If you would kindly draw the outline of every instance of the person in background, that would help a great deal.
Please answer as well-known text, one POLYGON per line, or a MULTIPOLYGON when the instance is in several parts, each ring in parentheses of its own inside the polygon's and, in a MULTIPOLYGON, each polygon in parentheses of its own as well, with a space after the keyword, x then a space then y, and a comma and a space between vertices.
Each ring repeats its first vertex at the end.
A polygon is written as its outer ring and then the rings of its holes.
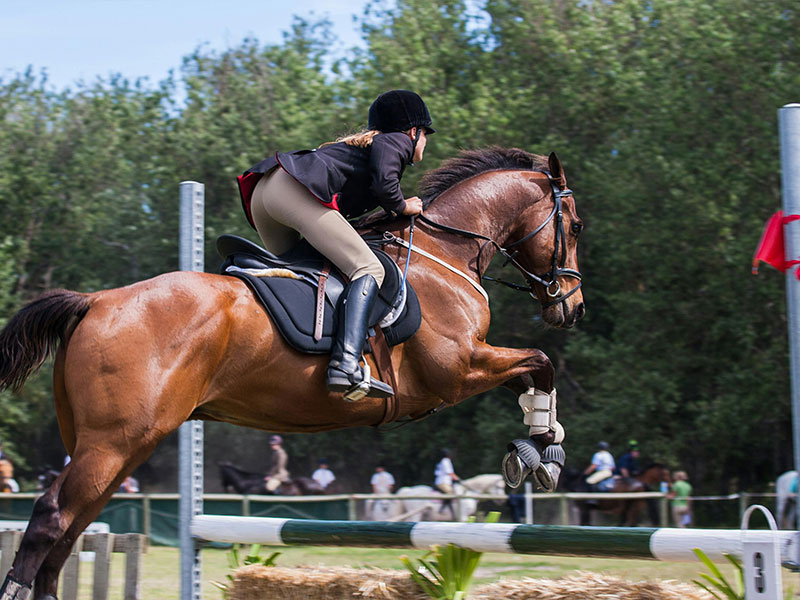
POLYGON ((638 442, 634 439, 628 441, 628 451, 625 453, 616 461, 617 473, 623 477, 630 478, 637 477, 640 473, 640 468, 638 462, 638 460, 640 453, 638 442))
POLYGON ((391 473, 387 472, 384 467, 384 466, 380 464, 376 466, 375 471, 371 478, 370 482, 372 489, 372 493, 377 494, 388 494, 392 493, 395 484, 395 480, 391 473))
POLYGON ((0 441, 0 460, 10 460, 10 459, 3 449, 3 443, 1 438, 0 441))
POLYGON ((446 494, 453 494, 453 482, 460 481, 460 477, 455 473, 452 461, 452 453, 449 449, 444 448, 441 453, 441 457, 435 468, 435 479, 434 483, 436 488, 446 494))
POLYGON ((13 477, 14 475, 14 470, 13 465, 8 458, 0 459, 0 493, 16 493, 20 491, 19 485, 13 477))
POLYGON ((327 459, 321 457, 318 462, 318 468, 313 472, 312 477, 325 490, 336 478, 332 471, 328 468, 327 459))
POLYGON ((605 491, 609 489, 613 486, 613 474, 615 467, 615 462, 613 457, 609 451, 609 443, 602 441, 597 444, 597 450, 591 459, 591 463, 584 472, 586 479, 586 483, 590 485, 597 485, 601 490, 605 491))
MULTIPOLYGON (((460 477, 455 473, 452 461, 452 453, 449 449, 444 448, 441 453, 441 457, 435 468, 435 477, 434 484, 436 488, 445 494, 454 494, 453 482, 460 481, 460 477)), ((455 520, 456 512, 452 504, 452 499, 445 499, 442 502, 439 512, 443 512, 446 508, 450 510, 455 520)))
POLYGON ((673 476, 674 482, 672 486, 672 491, 670 495, 672 499, 672 505, 671 505, 674 523, 676 527, 683 528, 690 526, 692 522, 691 500, 692 486, 688 481, 688 474, 684 471, 676 471, 673 476))
POLYGON ((278 435, 271 435, 269 441, 271 452, 271 466, 270 470, 265 478, 265 486, 267 491, 271 493, 275 493, 282 483, 289 481, 289 473, 287 469, 288 460, 288 456, 286 452, 282 447, 282 437, 278 435))
POLYGON ((137 493, 140 491, 139 484, 138 480, 133 477, 130 475, 125 478, 118 491, 122 493, 137 493))

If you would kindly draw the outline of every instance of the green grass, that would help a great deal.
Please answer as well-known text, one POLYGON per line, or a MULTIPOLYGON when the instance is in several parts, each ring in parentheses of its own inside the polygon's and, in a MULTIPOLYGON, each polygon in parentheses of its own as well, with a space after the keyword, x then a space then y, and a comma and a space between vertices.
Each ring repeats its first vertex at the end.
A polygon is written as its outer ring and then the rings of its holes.
MULTIPOLYGON (((484 553, 475 576, 475 586, 504 578, 555 578, 583 570, 613 575, 632 581, 640 581, 656 579, 689 582, 706 569, 701 563, 672 563, 656 561, 543 556, 484 553)), ((410 550, 320 547, 262 547, 261 556, 267 556, 276 549, 282 552, 276 564, 283 566, 306 565, 328 565, 371 566, 404 570, 399 557, 405 555, 414 558, 422 557, 426 552, 410 550)), ((146 600, 178 600, 180 583, 179 550, 175 548, 151 547, 143 557, 142 598, 146 600)), ((221 600, 221 592, 208 582, 212 580, 224 581, 228 571, 226 550, 208 549, 203 551, 203 600, 221 600)), ((124 569, 123 555, 115 554, 112 566, 112 579, 110 600, 122 600, 124 569)), ((82 563, 80 576, 81 584, 81 599, 91 599, 92 563, 82 563)), ((784 588, 800 589, 800 576, 783 571, 784 588)), ((731 565, 719 564, 721 570, 729 579, 734 575, 731 565)))

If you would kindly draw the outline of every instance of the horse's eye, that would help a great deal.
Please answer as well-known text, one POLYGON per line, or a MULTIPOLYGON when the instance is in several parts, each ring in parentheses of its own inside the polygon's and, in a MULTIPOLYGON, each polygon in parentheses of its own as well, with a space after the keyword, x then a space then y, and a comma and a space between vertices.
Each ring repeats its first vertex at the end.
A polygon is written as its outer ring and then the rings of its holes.
POLYGON ((573 223, 571 227, 572 232, 576 235, 580 234, 583 228, 583 224, 581 223, 573 223))

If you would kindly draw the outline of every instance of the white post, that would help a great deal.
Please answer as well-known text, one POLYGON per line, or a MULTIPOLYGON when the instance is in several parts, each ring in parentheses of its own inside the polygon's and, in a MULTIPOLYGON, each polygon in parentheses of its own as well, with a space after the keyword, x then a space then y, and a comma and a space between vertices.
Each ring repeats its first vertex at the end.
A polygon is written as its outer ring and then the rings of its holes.
MULTIPOLYGON (((181 555, 181 600, 202 600, 202 567, 200 547, 191 535, 190 528, 192 517, 203 513, 203 421, 188 421, 179 428, 179 536, 181 555)), ((204 185, 193 181, 180 182, 180 231, 179 264, 180 270, 204 272, 204 185)))
POLYGON ((532 495, 533 491, 532 489, 532 485, 530 481, 526 481, 524 485, 525 518, 525 524, 534 524, 533 502, 532 495))

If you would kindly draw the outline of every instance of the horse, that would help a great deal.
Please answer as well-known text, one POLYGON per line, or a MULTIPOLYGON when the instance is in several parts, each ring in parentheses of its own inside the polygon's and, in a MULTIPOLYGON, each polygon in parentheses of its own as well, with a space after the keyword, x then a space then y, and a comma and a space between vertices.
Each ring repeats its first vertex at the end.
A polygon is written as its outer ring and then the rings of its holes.
MULTIPOLYGON (((426 484, 399 488, 396 494, 398 500, 384 499, 368 501, 364 509, 370 520, 403 520, 407 521, 420 520, 454 520, 456 509, 451 507, 453 502, 458 502, 458 515, 465 521, 477 511, 478 500, 466 498, 447 503, 439 498, 442 493, 426 484), (431 496, 431 499, 410 499, 403 496, 431 496)), ((454 494, 461 495, 476 494, 505 495, 505 482, 501 474, 482 474, 453 483, 454 494)))
MULTIPOLYGON (((411 260, 405 261, 412 220, 401 216, 361 223, 362 233, 383 235, 387 252, 403 268, 419 299, 422 315, 418 331, 405 342, 389 349, 396 394, 393 399, 366 398, 352 403, 325 389, 328 356, 303 354, 292 349, 240 278, 209 273, 171 272, 124 287, 88 293, 54 289, 35 299, 10 318, 0 335, 0 389, 19 389, 53 351, 53 397, 62 440, 72 460, 36 504, 12 566, 0 590, 0 600, 25 598, 35 583, 35 600, 55 597, 59 573, 77 537, 97 515, 127 475, 143 462, 164 438, 189 419, 221 421, 273 432, 315 432, 419 419, 501 385, 519 396, 532 388, 551 395, 550 428, 522 440, 541 449, 543 460, 530 470, 542 482, 546 453, 557 446, 553 365, 542 350, 493 347, 486 342, 490 319, 488 297, 480 284, 490 260, 499 253, 522 274, 526 284, 515 286, 541 303, 541 322, 560 328, 572 328, 585 312, 577 261, 577 242, 583 226, 558 156, 536 156, 519 149, 486 148, 462 152, 422 178, 420 194, 426 211, 415 222, 411 260)), ((366 358, 373 374, 379 371, 371 354, 366 358)))
POLYGON ((777 504, 776 511, 777 522, 780 528, 785 529, 795 529, 797 521, 797 513, 798 473, 795 469, 782 474, 777 478, 775 487, 777 504))
POLYGON ((232 490, 236 493, 245 494, 298 496, 299 495, 321 495, 326 494, 326 490, 316 481, 307 477, 298 477, 282 483, 274 493, 267 490, 265 481, 266 473, 254 473, 243 470, 228 462, 218 462, 221 485, 226 493, 232 490))
MULTIPOLYGON (((638 525, 641 512, 646 505, 650 508, 650 518, 654 526, 658 526, 659 516, 654 506, 649 504, 646 499, 613 499, 609 500, 575 500, 580 516, 580 525, 585 526, 591 525, 591 511, 596 510, 611 515, 619 515, 618 526, 629 526, 634 527, 638 525)), ((663 465, 656 463, 649 466, 635 477, 615 477, 612 488, 605 491, 612 493, 653 491, 659 488, 661 481, 671 483, 670 471, 663 465)), ((586 483, 582 472, 573 469, 569 469, 564 472, 562 481, 566 490, 574 492, 589 492, 593 490, 586 483)))

